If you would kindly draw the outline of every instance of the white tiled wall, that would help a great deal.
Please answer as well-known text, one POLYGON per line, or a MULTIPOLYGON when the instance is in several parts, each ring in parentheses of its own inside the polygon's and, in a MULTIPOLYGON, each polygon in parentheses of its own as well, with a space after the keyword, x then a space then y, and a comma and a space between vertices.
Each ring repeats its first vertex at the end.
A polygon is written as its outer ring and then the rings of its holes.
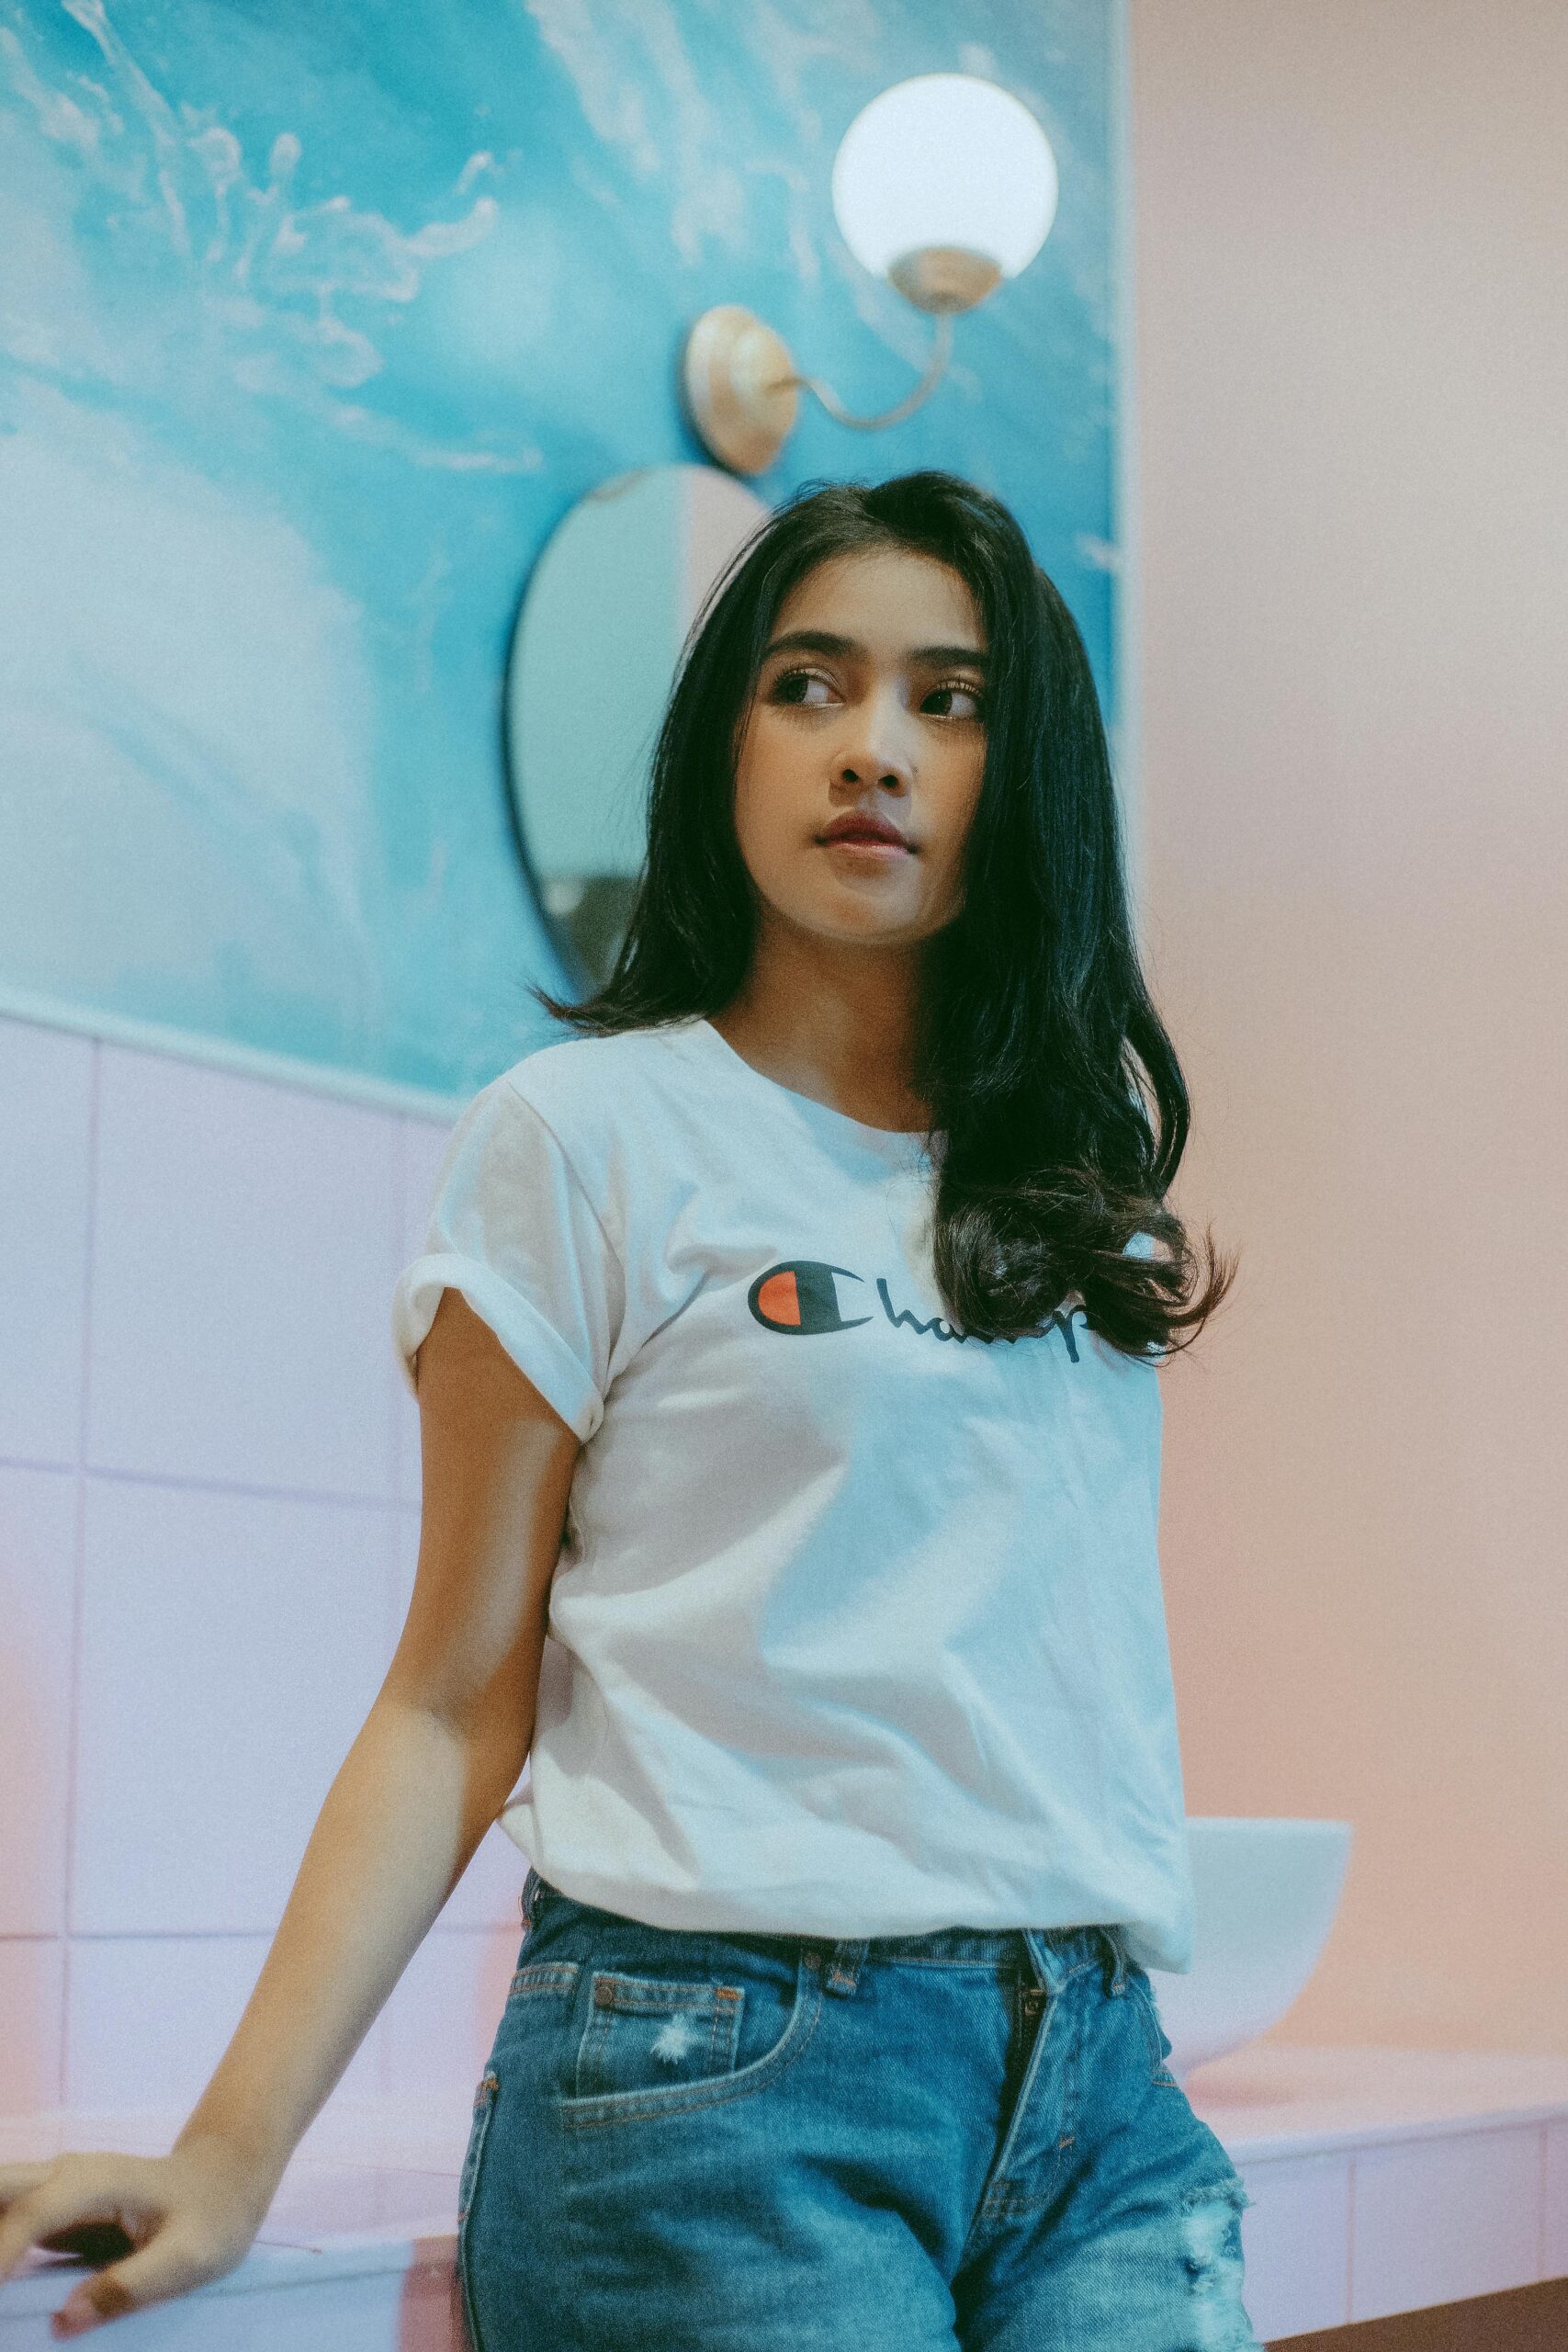
POLYGON ((1369 2145, 1245 2162, 1237 2166, 1253 2202, 1243 2217, 1247 2309, 1256 2335, 1269 2345, 1295 2336, 1498 2294, 1568 2274, 1560 2221, 1565 2201, 1553 2194, 1553 2150, 1568 2149, 1568 2127, 1532 2120, 1489 2129, 1427 2130, 1373 2140, 1369 2145))
MULTIPOLYGON (((390 1660, 412 1588, 420 1532, 418 1412, 399 1374, 389 1330, 390 1289, 418 1246, 447 1125, 0 1017, 0 2114, 189 2103, 220 2054, 256 1975, 321 1801, 390 1660)), ((525 1858, 492 1829, 333 2096, 427 2091, 466 2099, 482 2065, 517 1951, 525 1858)))

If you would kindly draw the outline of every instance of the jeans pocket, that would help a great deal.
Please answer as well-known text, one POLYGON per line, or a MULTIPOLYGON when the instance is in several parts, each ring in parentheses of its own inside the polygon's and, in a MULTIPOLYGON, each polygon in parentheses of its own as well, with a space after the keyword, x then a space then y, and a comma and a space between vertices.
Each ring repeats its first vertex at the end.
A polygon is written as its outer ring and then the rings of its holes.
POLYGON ((740 1983, 670 1981, 604 1969, 594 1971, 589 2019, 578 2044, 574 2089, 578 2096, 594 2097, 709 2081, 735 2072, 746 1990, 740 1983))
POLYGON ((592 1967, 588 2003, 570 2064, 570 2085, 558 2103, 561 2121, 577 2127, 655 2119, 738 2099, 766 2087, 806 2046, 818 2016, 822 1996, 818 1981, 800 1960, 733 1953, 701 1974, 689 1964, 694 1955, 682 1951, 668 1976, 609 1967, 592 1967))
POLYGON ((494 2068, 488 2068, 476 2089, 471 2126, 459 2183, 457 2241, 457 2264, 465 2323, 472 2352, 482 2352, 474 2308, 470 2271, 471 2217, 479 2188, 485 2146, 495 2109, 500 2082, 494 2068))

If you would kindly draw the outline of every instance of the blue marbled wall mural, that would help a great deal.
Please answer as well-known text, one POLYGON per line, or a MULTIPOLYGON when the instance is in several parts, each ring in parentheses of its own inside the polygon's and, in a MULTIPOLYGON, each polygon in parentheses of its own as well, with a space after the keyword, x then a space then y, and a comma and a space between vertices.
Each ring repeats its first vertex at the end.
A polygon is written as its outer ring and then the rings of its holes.
POLYGON ((458 1100, 554 1032, 525 989, 564 982, 518 864, 499 718, 508 640, 532 561, 563 515, 592 485, 630 468, 703 458, 677 403, 676 360, 686 326, 716 301, 749 304, 859 412, 900 400, 926 361, 931 324, 859 268, 837 234, 829 191, 834 149, 855 112, 887 85, 933 70, 976 72, 1011 88, 1041 119, 1061 169, 1060 211, 1036 263, 957 327, 951 375, 912 418, 877 435, 847 431, 807 397, 778 464, 753 485, 772 503, 807 477, 877 479, 928 464, 963 472, 1010 501, 1083 627, 1108 712, 1112 708, 1116 333, 1112 163, 1116 0, 462 0, 327 9, 298 0, 0 0, 0 1008, 63 1007, 84 1026, 199 1041, 458 1100))

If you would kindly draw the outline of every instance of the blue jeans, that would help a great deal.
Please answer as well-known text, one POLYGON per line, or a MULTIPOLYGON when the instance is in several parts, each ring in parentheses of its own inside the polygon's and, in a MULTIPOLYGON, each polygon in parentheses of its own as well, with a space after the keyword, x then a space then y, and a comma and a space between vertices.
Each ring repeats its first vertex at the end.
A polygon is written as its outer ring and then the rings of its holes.
POLYGON ((1174 2076, 1147 1973, 1129 1961, 1119 1929, 1099 1926, 850 1939, 660 1929, 571 1899, 530 1871, 522 1903, 528 1926, 475 2109, 459 2194, 457 2271, 474 2352, 1261 2352, 1242 2302, 1241 2211, 1251 2201, 1220 2140, 1196 2115, 1174 2076))

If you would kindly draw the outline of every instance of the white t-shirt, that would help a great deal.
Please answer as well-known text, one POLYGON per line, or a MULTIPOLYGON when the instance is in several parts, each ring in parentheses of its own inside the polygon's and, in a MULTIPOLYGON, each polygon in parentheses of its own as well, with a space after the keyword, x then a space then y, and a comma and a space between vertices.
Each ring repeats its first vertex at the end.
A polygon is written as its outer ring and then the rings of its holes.
POLYGON ((540 1874, 570 1896, 662 1928, 854 1936, 1116 1923, 1143 1966, 1190 1969, 1193 1902, 1156 1533, 1161 1408, 1156 1365, 1123 1356, 1094 1335, 1076 1297, 1040 1335, 987 1343, 951 1327, 930 1270, 931 1164, 919 1137, 871 1127, 773 1081, 700 1016, 606 1037, 570 1036, 535 1051, 481 1090, 457 1119, 438 1176, 423 1252, 398 1278, 391 1321, 406 1379, 446 1285, 457 1288, 582 1442, 554 1584, 528 1772, 501 1818, 540 1874))

